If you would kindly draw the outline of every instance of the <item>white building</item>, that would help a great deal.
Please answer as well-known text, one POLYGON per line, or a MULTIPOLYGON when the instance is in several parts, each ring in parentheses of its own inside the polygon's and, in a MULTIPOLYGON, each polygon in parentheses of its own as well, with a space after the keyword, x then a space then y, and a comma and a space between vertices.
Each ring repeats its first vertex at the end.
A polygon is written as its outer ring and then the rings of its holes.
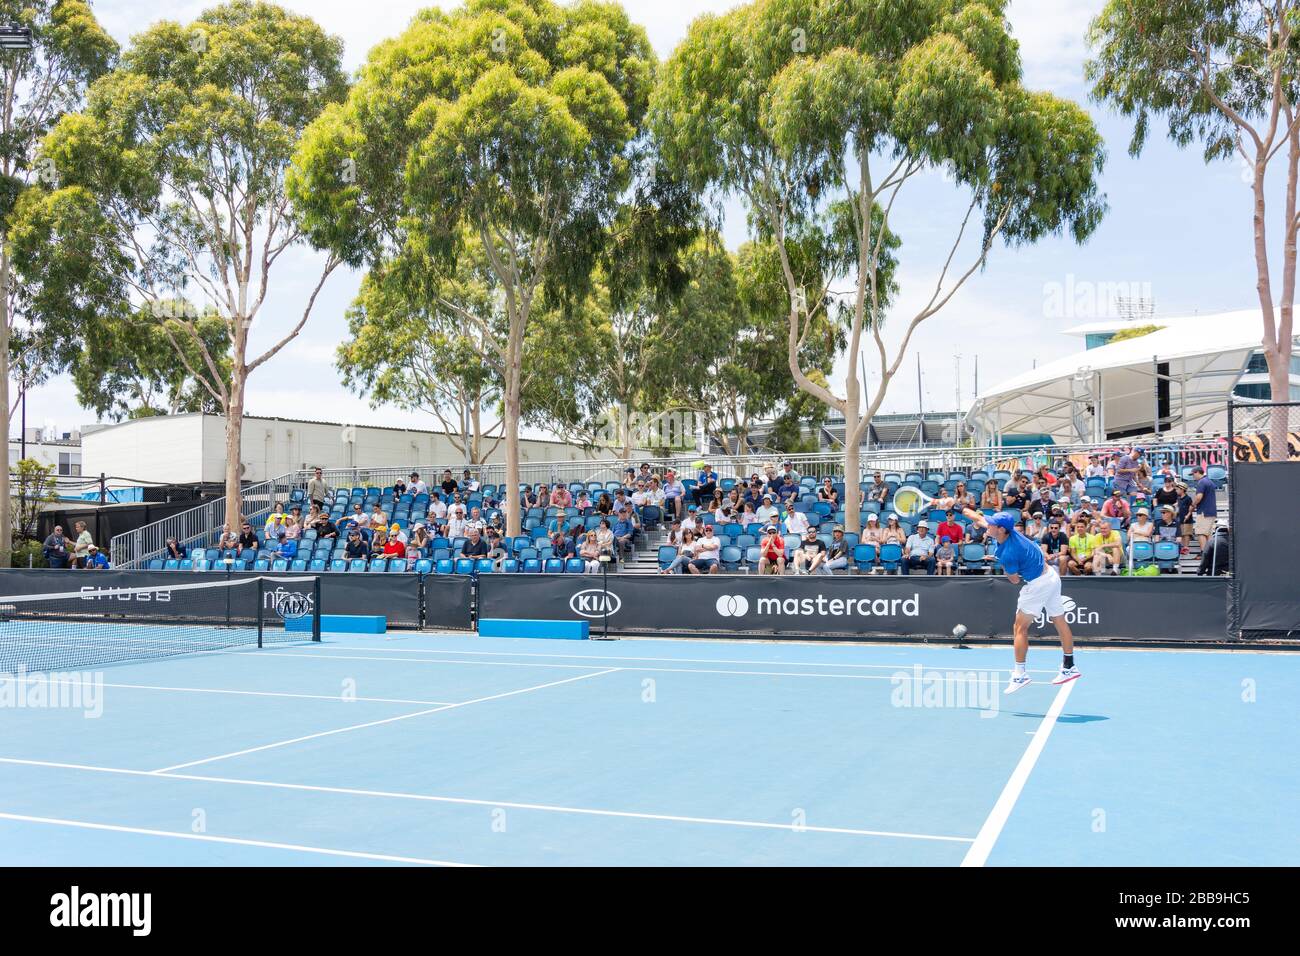
POLYGON ((24 457, 54 468, 54 474, 65 477, 73 477, 82 475, 81 435, 78 431, 62 432, 30 426, 26 431, 25 440, 18 438, 9 438, 9 465, 12 472, 20 459, 24 457))
MULTIPOLYGON (((262 481, 306 468, 377 468, 412 465, 456 466, 465 460, 444 432, 246 416, 243 423, 241 457, 246 481, 262 481)), ((82 431, 82 471, 87 474, 105 474, 147 482, 170 483, 224 482, 225 478, 225 419, 219 416, 194 413, 143 418, 82 431)), ((614 455, 587 452, 576 446, 554 441, 520 439, 521 462, 600 460, 614 455)), ((505 462, 504 442, 489 457, 489 462, 505 462)))
MULTIPOLYGON (((1038 366, 981 392, 964 420, 979 445, 1017 436, 1046 437, 1061 443, 1105 441, 1129 436, 1226 431, 1228 401, 1246 402, 1269 398, 1268 378, 1260 344, 1263 338, 1263 320, 1258 308, 1220 314, 1183 317, 1144 317, 1139 321, 1118 320, 1081 325, 1066 332, 1085 338, 1085 350, 1038 366), (1116 342, 1110 341, 1117 331, 1137 325, 1160 325, 1158 331, 1116 342)), ((1290 399, 1300 398, 1300 340, 1296 337, 1290 373, 1290 399)))

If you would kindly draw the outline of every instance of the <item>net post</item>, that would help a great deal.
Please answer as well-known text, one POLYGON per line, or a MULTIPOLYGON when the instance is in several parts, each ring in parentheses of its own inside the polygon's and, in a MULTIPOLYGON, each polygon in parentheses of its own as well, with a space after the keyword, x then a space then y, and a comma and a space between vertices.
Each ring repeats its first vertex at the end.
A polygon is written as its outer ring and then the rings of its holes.
POLYGON ((257 589, 257 645, 259 649, 263 649, 263 627, 264 607, 265 603, 264 598, 264 587, 265 579, 259 575, 257 589))
POLYGON ((313 593, 312 636, 312 641, 319 643, 321 640, 321 606, 322 576, 318 574, 314 576, 313 593))

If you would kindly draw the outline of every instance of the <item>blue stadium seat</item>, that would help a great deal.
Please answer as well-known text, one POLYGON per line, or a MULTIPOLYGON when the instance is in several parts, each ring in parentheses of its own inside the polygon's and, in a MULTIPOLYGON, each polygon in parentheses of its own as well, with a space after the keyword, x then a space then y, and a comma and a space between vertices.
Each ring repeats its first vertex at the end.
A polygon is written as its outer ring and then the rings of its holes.
POLYGON ((207 559, 207 549, 199 547, 191 550, 189 556, 192 561, 197 561, 207 559))
POLYGON ((960 549, 960 570, 969 573, 976 573, 983 574, 987 572, 990 562, 983 560, 986 554, 985 546, 981 544, 968 542, 963 544, 960 549))
POLYGON ((414 569, 415 573, 422 574, 427 574, 432 573, 433 567, 433 562, 429 559, 420 559, 416 561, 414 569))
POLYGON ((333 558, 329 564, 329 570, 332 572, 343 572, 347 570, 347 561, 342 558, 333 558))
POLYGON ((752 534, 742 533, 735 540, 735 545, 743 550, 747 550, 758 545, 758 537, 752 534))
POLYGON ((164 570, 177 570, 179 566, 179 559, 169 559, 164 562, 163 567, 164 570))
POLYGON ((564 569, 566 573, 585 573, 585 561, 579 557, 570 558, 565 562, 564 569))
POLYGON ((406 560, 401 558, 395 558, 389 561, 388 573, 407 573, 408 569, 406 560))
POLYGON ((491 559, 481 558, 475 562, 474 569, 476 574, 495 573, 495 564, 491 559))
POLYGON ((319 559, 314 559, 310 562, 309 569, 312 573, 318 573, 326 571, 326 560, 317 558, 319 559))
POLYGON ((205 559, 199 559, 197 560, 193 560, 191 566, 194 571, 206 571, 210 569, 210 562, 205 559))
POLYGON ((254 563, 254 570, 261 572, 270 571, 270 559, 266 558, 257 558, 254 563))
POLYGON ((348 572, 365 572, 367 565, 367 561, 363 558, 354 558, 349 561, 347 568, 348 572))
POLYGON ((474 571, 474 559, 465 557, 455 559, 455 574, 472 574, 474 571))
POLYGON ((563 573, 564 569, 564 562, 556 557, 546 560, 544 567, 545 573, 563 573))
POLYGON ((524 560, 522 563, 522 571, 525 573, 540 573, 541 569, 541 562, 536 558, 524 560))
POLYGON ((454 573, 454 562, 449 558, 437 560, 435 564, 436 573, 441 575, 454 573))
POLYGON ((743 552, 736 546, 724 546, 721 550, 721 566, 724 571, 737 571, 742 560, 743 556, 743 552))
POLYGON ((290 564, 289 571, 296 573, 304 573, 307 569, 307 560, 299 558, 301 559, 296 559, 290 564))
POLYGON ((288 570, 288 561, 284 558, 276 558, 272 561, 271 568, 272 571, 282 572, 288 570))
POLYGON ((375 557, 370 562, 367 568, 368 571, 373 572, 385 572, 387 569, 387 559, 382 557, 375 557))
POLYGON ((1131 548, 1132 567, 1137 568, 1152 564, 1155 560, 1155 549, 1151 542, 1145 541, 1134 541, 1131 548))
POLYGON ((503 560, 501 569, 502 573, 517 573, 520 569, 520 562, 516 559, 508 558, 503 560))
POLYGON ((155 571, 164 569, 164 563, 163 559, 152 559, 147 563, 148 570, 155 571))
POLYGON ((658 551, 658 563, 661 570, 666 569, 677 556, 677 548, 670 545, 660 545, 658 551))
POLYGON ((752 545, 745 548, 745 563, 753 568, 757 568, 761 557, 761 551, 757 545, 752 545))
POLYGON ((895 543, 884 544, 880 549, 880 561, 883 568, 887 573, 896 573, 899 569, 900 564, 903 556, 903 550, 901 546, 895 543))
POLYGON ((452 558, 452 553, 449 547, 432 549, 431 559, 435 561, 446 559, 449 560, 452 558))
POLYGON ((1178 541, 1160 541, 1155 544, 1154 553, 1155 560, 1162 572, 1168 572, 1179 573, 1180 547, 1178 541))
POLYGON ((877 551, 875 544, 857 544, 852 550, 852 555, 855 566, 859 572, 871 570, 875 566, 877 551))

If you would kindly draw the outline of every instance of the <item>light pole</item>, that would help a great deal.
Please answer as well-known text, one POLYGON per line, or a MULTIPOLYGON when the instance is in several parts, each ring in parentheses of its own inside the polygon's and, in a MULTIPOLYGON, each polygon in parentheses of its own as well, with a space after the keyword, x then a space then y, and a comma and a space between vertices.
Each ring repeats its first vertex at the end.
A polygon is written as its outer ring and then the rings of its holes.
POLYGON ((602 573, 602 595, 603 623, 602 634, 599 640, 612 640, 608 631, 609 598, 607 579, 607 573, 612 557, 609 551, 605 549, 601 553, 599 557, 602 573))

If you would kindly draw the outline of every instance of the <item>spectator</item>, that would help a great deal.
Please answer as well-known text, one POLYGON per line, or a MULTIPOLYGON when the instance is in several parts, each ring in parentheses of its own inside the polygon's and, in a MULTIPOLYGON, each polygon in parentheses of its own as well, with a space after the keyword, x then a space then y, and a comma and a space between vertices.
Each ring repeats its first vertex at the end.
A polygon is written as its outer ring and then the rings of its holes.
POLYGON ((427 555, 428 548, 430 547, 431 539, 426 526, 423 522, 416 522, 409 537, 408 546, 415 547, 422 557, 427 555))
POLYGON ((1154 524, 1154 533, 1156 541, 1166 541, 1177 543, 1179 536, 1179 524, 1177 518, 1177 506, 1171 503, 1160 505, 1158 516, 1154 524))
POLYGON ((714 534, 714 528, 710 525, 704 525, 701 533, 695 542, 695 557, 686 567, 686 571, 691 574, 707 574, 716 573, 718 569, 721 546, 721 539, 714 534))
POLYGON ((1110 496, 1102 507, 1101 515, 1109 520, 1112 527, 1126 527, 1131 517, 1131 507, 1118 488, 1114 488, 1110 496))
POLYGON ((612 528, 614 551, 618 556, 631 555, 634 547, 635 529, 629 512, 623 511, 619 516, 612 528))
POLYGON ((889 495, 889 486, 883 479, 882 472, 875 472, 873 476, 873 482, 870 488, 866 493, 866 500, 878 502, 883 510, 889 495))
POLYGON ((562 559, 562 560, 574 555, 575 551, 571 539, 561 530, 552 534, 550 538, 551 545, 555 553, 555 557, 562 559))
POLYGON ((372 559, 382 557, 388 542, 386 529, 380 528, 373 532, 370 542, 370 556, 372 559))
POLYGON ((873 544, 878 548, 885 543, 885 533, 879 522, 879 518, 876 513, 872 512, 867 514, 865 526, 860 541, 865 544, 873 544))
POLYGON ((526 488, 521 495, 521 505, 524 511, 541 508, 538 490, 534 488, 526 488))
POLYGON ((1209 542, 1202 550, 1201 560, 1197 572, 1198 576, 1230 574, 1231 568, 1231 547, 1229 529, 1225 520, 1216 519, 1216 526, 1209 542))
POLYGON ((301 537, 303 529, 301 507, 296 505, 290 509, 290 513, 285 520, 283 528, 289 538, 297 539, 301 537))
POLYGON ((640 466, 638 474, 638 479, 644 482, 648 485, 651 480, 656 478, 648 462, 643 462, 640 466))
POLYGON ((1031 512, 1028 518, 1023 521, 1023 525, 1022 533, 1027 537, 1036 542, 1039 540, 1046 529, 1045 517, 1040 509, 1031 512))
POLYGON ((444 496, 450 496, 458 490, 458 485, 456 481, 453 477, 450 469, 444 469, 443 476, 440 485, 444 496))
POLYGON ((1058 479, 1047 464, 1041 464, 1037 470, 1036 475, 1040 482, 1050 487, 1057 483, 1058 479))
POLYGON ((815 573, 824 561, 827 549, 825 545, 817 536, 817 532, 809 527, 803 534, 803 539, 800 545, 793 553, 793 570, 796 575, 815 573))
POLYGON ((749 533, 752 526, 762 524, 756 512, 755 507, 752 502, 745 502, 739 517, 739 521, 745 533, 749 533))
POLYGON ((664 499, 664 508, 667 513, 679 519, 684 516, 684 504, 685 488, 677 478, 675 472, 670 469, 666 474, 663 487, 664 499))
POLYGON ((1080 515, 1075 520, 1075 532, 1068 540, 1069 553, 1068 564, 1070 573, 1077 575, 1089 575, 1093 573, 1094 561, 1094 553, 1101 539, 1091 531, 1090 522, 1086 516, 1080 515))
POLYGON ((1095 454, 1089 456, 1089 462, 1085 474, 1086 478, 1102 477, 1106 477, 1106 469, 1101 463, 1099 455, 1095 454))
POLYGON ((948 509, 945 514, 945 520, 939 524, 936 533, 940 539, 947 538, 958 549, 964 540, 964 527, 955 520, 955 514, 953 509, 948 509))
POLYGON ((1192 478, 1194 483, 1191 509, 1194 515, 1194 531, 1202 551, 1206 548, 1209 538, 1214 531, 1217 523, 1217 487, 1214 481, 1206 477, 1204 468, 1198 464, 1192 468, 1192 478))
POLYGON ((1055 502, 1052 491, 1047 485, 1040 485, 1026 509, 1026 518, 1032 515, 1049 515, 1055 502))
POLYGON ((572 494, 564 484, 557 482, 554 487, 551 497, 551 506, 563 509, 572 507, 572 494))
POLYGON ((697 505, 701 505, 712 497, 717 488, 718 476, 709 463, 705 462, 698 473, 696 486, 692 495, 697 505))
POLYGON ((323 478, 323 471, 319 467, 314 469, 314 476, 306 485, 306 496, 311 503, 319 507, 323 507, 326 499, 329 495, 329 487, 323 478))
POLYGON ((429 503, 429 509, 425 516, 431 519, 432 527, 436 529, 445 530, 445 527, 448 513, 446 503, 437 495, 433 495, 429 503))
POLYGON ((1116 464, 1115 480, 1112 488, 1118 490, 1120 494, 1127 495, 1138 489, 1138 480, 1141 451, 1135 447, 1120 456, 1116 464))
POLYGON ((328 514, 323 513, 315 525, 318 538, 323 540, 328 539, 337 540, 339 532, 338 526, 334 523, 328 514))
POLYGON ((1019 513, 1023 516, 1027 514, 1029 505, 1032 499, 1028 477, 1022 474, 1016 480, 1015 486, 1003 496, 1003 502, 1004 510, 1019 513))
MULTIPOLYGON (((51 534, 43 541, 43 554, 49 567, 53 569, 64 569, 68 567, 68 543, 63 531, 62 526, 56 525, 51 534)), ((175 539, 169 539, 169 545, 175 545, 175 539)))
POLYGON ((369 515, 369 521, 372 528, 386 528, 388 524, 387 516, 383 510, 381 502, 375 502, 369 515))
POLYGON ((279 532, 284 529, 287 523, 287 517, 283 503, 277 502, 264 523, 264 537, 270 540, 278 540, 279 532))
MULTIPOLYGON (((173 537, 169 537, 166 542, 163 558, 167 560, 174 559, 178 561, 184 559, 187 554, 186 548, 173 537)), ((258 537, 252 532, 251 525, 245 520, 243 527, 252 541, 252 550, 256 551, 259 545, 258 537)), ((241 546, 240 550, 242 553, 242 543, 245 539, 241 533, 241 546)))
POLYGON ((990 479, 985 482, 984 490, 981 497, 980 508, 986 510, 1000 511, 1004 510, 1002 495, 998 487, 995 479, 990 479))
POLYGON ((904 548, 904 559, 902 563, 902 573, 906 576, 912 569, 924 567, 928 575, 935 574, 935 552, 937 544, 936 539, 929 535, 928 521, 923 519, 917 523, 915 532, 907 538, 904 548))
POLYGON ((891 513, 886 520, 886 526, 882 533, 883 544, 897 544, 904 547, 908 540, 908 534, 902 529, 897 513, 891 513))
POLYGON ((1136 511, 1136 516, 1129 529, 1129 548, 1131 556, 1133 549, 1133 545, 1138 542, 1152 543, 1155 536, 1155 525, 1151 522, 1148 509, 1140 508, 1136 511))
POLYGON ((469 468, 463 470, 462 481, 463 487, 466 492, 475 492, 479 490, 481 486, 480 482, 472 476, 471 471, 469 468))
POLYGON ((223 529, 218 541, 218 549, 222 551, 233 550, 237 548, 238 544, 238 536, 227 523, 223 525, 223 529))
POLYGON ((278 544, 276 552, 276 556, 287 561, 291 561, 296 558, 298 551, 298 544, 296 539, 290 538, 285 530, 281 530, 277 538, 278 544))
POLYGON ((358 529, 354 528, 349 530, 345 547, 345 554, 348 559, 367 559, 369 556, 369 547, 366 541, 362 537, 358 529))
POLYGON ((1193 499, 1186 482, 1180 480, 1175 484, 1179 496, 1176 505, 1176 513, 1179 526, 1180 539, 1183 554, 1189 549, 1194 528, 1193 499))
MULTIPOLYGON (((539 484, 536 489, 537 499, 537 506, 543 509, 550 507, 550 494, 548 486, 544 484, 539 484)), ((453 501, 458 502, 462 499, 459 492, 453 495, 453 501)))
POLYGON ((698 535, 703 522, 699 520, 697 506, 693 505, 688 505, 686 517, 681 521, 682 530, 690 530, 694 532, 698 535))
POLYGON ((952 499, 953 503, 952 508, 959 513, 968 508, 977 508, 977 502, 975 496, 969 489, 965 481, 958 481, 954 488, 952 499))
POLYGON ((788 460, 783 462, 782 471, 778 478, 782 487, 788 483, 792 483, 796 486, 799 485, 801 478, 800 474, 794 470, 792 462, 788 460))
POLYGON ((773 497, 769 494, 764 494, 761 504, 755 511, 758 520, 764 527, 776 521, 778 517, 778 512, 773 503, 773 497))
MULTIPOLYGON (((369 517, 362 511, 362 505, 358 502, 353 505, 353 510, 344 523, 349 522, 358 529, 367 528, 369 525, 369 517)), ((278 532, 279 528, 274 529, 274 535, 270 526, 268 523, 267 532, 267 537, 278 537, 278 532)))
POLYGON ((757 509, 762 503, 764 492, 764 482, 756 475, 746 487, 742 500, 744 504, 751 504, 757 509))
POLYGON ((839 496, 833 485, 832 479, 829 476, 824 478, 823 482, 818 491, 818 500, 830 504, 833 508, 837 508, 839 504, 839 496))
POLYGON ((408 543, 408 537, 398 523, 392 523, 388 529, 388 538, 390 542, 395 541, 404 546, 408 543))
POLYGON ((95 545, 91 545, 88 551, 85 568, 91 570, 110 569, 111 565, 107 558, 95 545))
POLYGON ((759 543, 760 554, 759 573, 785 574, 785 544, 775 524, 768 524, 765 528, 759 543))
POLYGON ((482 515, 481 509, 476 506, 470 509, 470 515, 466 522, 466 528, 475 527, 479 529, 481 534, 486 534, 487 524, 482 515))
POLYGON ((798 540, 802 539, 810 528, 809 522, 806 513, 790 508, 787 512, 785 520, 786 531, 798 540))
POLYGON ((1103 517, 1098 522, 1097 540, 1094 553, 1094 574, 1100 575, 1108 572, 1117 576, 1124 561, 1122 539, 1111 520, 1103 517))
POLYGON ((1154 492, 1153 501, 1161 510, 1165 505, 1174 506, 1176 514, 1179 495, 1177 478, 1172 473, 1171 467, 1167 463, 1164 467, 1165 478, 1164 483, 1154 492))
POLYGON ((785 508, 789 509, 801 496, 801 486, 795 482, 794 476, 787 474, 782 478, 782 482, 777 491, 777 499, 785 508))
POLYGON ((848 567, 849 555, 848 543, 844 536, 843 528, 836 526, 832 532, 832 539, 827 549, 825 560, 816 571, 820 574, 829 575, 836 571, 843 570, 848 567))
POLYGON ((381 554, 386 558, 404 558, 406 553, 406 542, 390 532, 381 554))
POLYGON ((469 526, 465 518, 463 505, 455 505, 450 509, 451 513, 446 525, 447 537, 451 538, 466 537, 469 526))
POLYGON ((479 529, 471 526, 467 537, 461 548, 461 556, 475 559, 488 556, 489 548, 479 529))
POLYGON ((1057 486, 1055 490, 1055 500, 1062 505, 1073 506, 1077 504, 1079 499, 1079 492, 1074 482, 1068 478, 1064 478, 1057 486))
MULTIPOLYGON (((238 557, 243 557, 251 553, 254 557, 260 546, 260 542, 249 521, 244 521, 241 527, 241 532, 237 540, 235 551, 238 557)), ((175 544, 175 539, 169 539, 169 552, 175 544)), ((174 555, 170 553, 166 557, 182 557, 184 552, 174 555)))
POLYGON ((575 507, 581 514, 586 515, 592 510, 592 503, 588 492, 584 490, 579 492, 573 507, 575 507))
POLYGON ((601 569, 600 557, 603 550, 600 546, 595 531, 590 531, 586 535, 577 554, 584 562, 585 573, 590 574, 600 573, 601 569))
POLYGON ((487 558, 493 562, 494 571, 500 571, 504 561, 509 555, 502 535, 495 529, 489 527, 484 535, 488 548, 487 558))
POLYGON ((935 552, 935 558, 938 576, 951 576, 955 574, 956 556, 956 550, 950 537, 941 534, 939 538, 939 544, 935 552))
POLYGON ((602 552, 609 552, 612 556, 614 549, 614 536, 610 519, 603 517, 600 521, 596 530, 596 540, 602 552))
POLYGON ((667 567, 661 570, 661 574, 687 573, 679 570, 695 558, 695 534, 687 528, 679 531, 677 535, 670 534, 666 544, 677 548, 677 555, 667 567))
POLYGON ((1040 547, 1048 565, 1056 567, 1059 575, 1063 576, 1069 574, 1070 558, 1069 536, 1062 529, 1062 519, 1054 515, 1049 521, 1047 530, 1040 539, 1040 547))
POLYGON ((74 527, 76 538, 74 548, 74 566, 79 568, 84 566, 89 553, 89 549, 94 545, 93 540, 87 529, 84 521, 76 521, 74 527))

